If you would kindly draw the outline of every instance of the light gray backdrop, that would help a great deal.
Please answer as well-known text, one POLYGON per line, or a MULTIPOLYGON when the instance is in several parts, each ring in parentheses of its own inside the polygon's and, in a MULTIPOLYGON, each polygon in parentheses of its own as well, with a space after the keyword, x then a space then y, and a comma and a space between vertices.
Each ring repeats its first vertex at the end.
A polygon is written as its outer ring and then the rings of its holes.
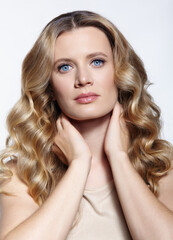
POLYGON ((173 120, 172 104, 173 80, 172 74, 173 64, 173 29, 172 25, 173 21, 173 1, 169 0, 95 0, 87 0, 82 2, 81 0, 28 0, 0 0, 0 150, 5 146, 5 139, 7 135, 5 124, 5 120, 8 112, 20 96, 20 78, 22 61, 43 28, 51 19, 62 13, 75 10, 89 10, 97 12, 114 22, 130 43, 144 62, 150 81, 154 83, 150 88, 150 92, 153 96, 155 101, 160 107, 162 111, 163 127, 162 136, 173 143, 173 128, 172 124, 173 120))

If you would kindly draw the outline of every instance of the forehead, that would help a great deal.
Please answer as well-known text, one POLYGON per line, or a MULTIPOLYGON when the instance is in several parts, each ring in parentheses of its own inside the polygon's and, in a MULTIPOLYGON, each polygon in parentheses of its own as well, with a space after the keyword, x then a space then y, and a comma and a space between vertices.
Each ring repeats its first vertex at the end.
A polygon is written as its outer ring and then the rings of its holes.
POLYGON ((80 28, 74 29, 70 31, 63 32, 56 40, 55 47, 55 54, 56 56, 61 55, 73 54, 78 54, 76 53, 82 51, 80 52, 86 53, 94 51, 102 51, 108 54, 112 53, 111 47, 108 39, 104 32, 99 29, 95 27, 82 27, 80 28))

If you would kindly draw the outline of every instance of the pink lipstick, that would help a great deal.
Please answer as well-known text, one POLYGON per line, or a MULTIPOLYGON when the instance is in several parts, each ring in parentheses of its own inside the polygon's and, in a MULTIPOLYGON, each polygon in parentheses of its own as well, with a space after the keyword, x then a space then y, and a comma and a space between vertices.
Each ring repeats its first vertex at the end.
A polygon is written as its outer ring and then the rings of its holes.
POLYGON ((91 92, 87 92, 89 93, 84 94, 86 93, 83 93, 76 97, 75 100, 79 103, 85 103, 83 104, 89 103, 95 101, 98 97, 100 95, 96 95, 98 94, 91 92))

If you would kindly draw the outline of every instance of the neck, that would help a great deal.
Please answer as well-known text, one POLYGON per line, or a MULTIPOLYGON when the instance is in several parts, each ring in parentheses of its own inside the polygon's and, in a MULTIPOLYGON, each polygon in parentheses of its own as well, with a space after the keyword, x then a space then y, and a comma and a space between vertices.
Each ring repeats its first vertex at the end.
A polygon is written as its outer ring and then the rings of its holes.
POLYGON ((89 147, 92 154, 94 160, 98 162, 99 162, 103 159, 101 158, 105 158, 104 149, 104 140, 106 132, 110 119, 110 113, 102 117, 95 119, 80 121, 70 119, 72 120, 70 120, 73 125, 80 133, 83 137, 87 143, 89 147))
POLYGON ((104 141, 108 125, 109 125, 110 117, 111 117, 111 113, 108 114, 102 117, 96 119, 86 120, 84 121, 70 120, 73 125, 80 133, 83 137, 87 143, 90 149, 92 156, 92 161, 90 174, 91 178, 91 182, 92 182, 96 181, 93 179, 97 176, 102 177, 103 175, 103 179, 111 180, 111 172, 109 164, 106 156, 104 152, 104 141))

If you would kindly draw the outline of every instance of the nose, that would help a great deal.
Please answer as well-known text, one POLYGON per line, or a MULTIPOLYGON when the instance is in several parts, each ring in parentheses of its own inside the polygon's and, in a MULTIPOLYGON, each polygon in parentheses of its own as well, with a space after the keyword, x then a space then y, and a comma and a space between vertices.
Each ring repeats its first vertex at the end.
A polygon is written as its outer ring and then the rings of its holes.
POLYGON ((87 67, 80 67, 80 68, 78 67, 76 75, 75 86, 77 88, 82 87, 86 85, 92 85, 93 83, 93 81, 89 73, 89 69, 88 71, 87 67))

